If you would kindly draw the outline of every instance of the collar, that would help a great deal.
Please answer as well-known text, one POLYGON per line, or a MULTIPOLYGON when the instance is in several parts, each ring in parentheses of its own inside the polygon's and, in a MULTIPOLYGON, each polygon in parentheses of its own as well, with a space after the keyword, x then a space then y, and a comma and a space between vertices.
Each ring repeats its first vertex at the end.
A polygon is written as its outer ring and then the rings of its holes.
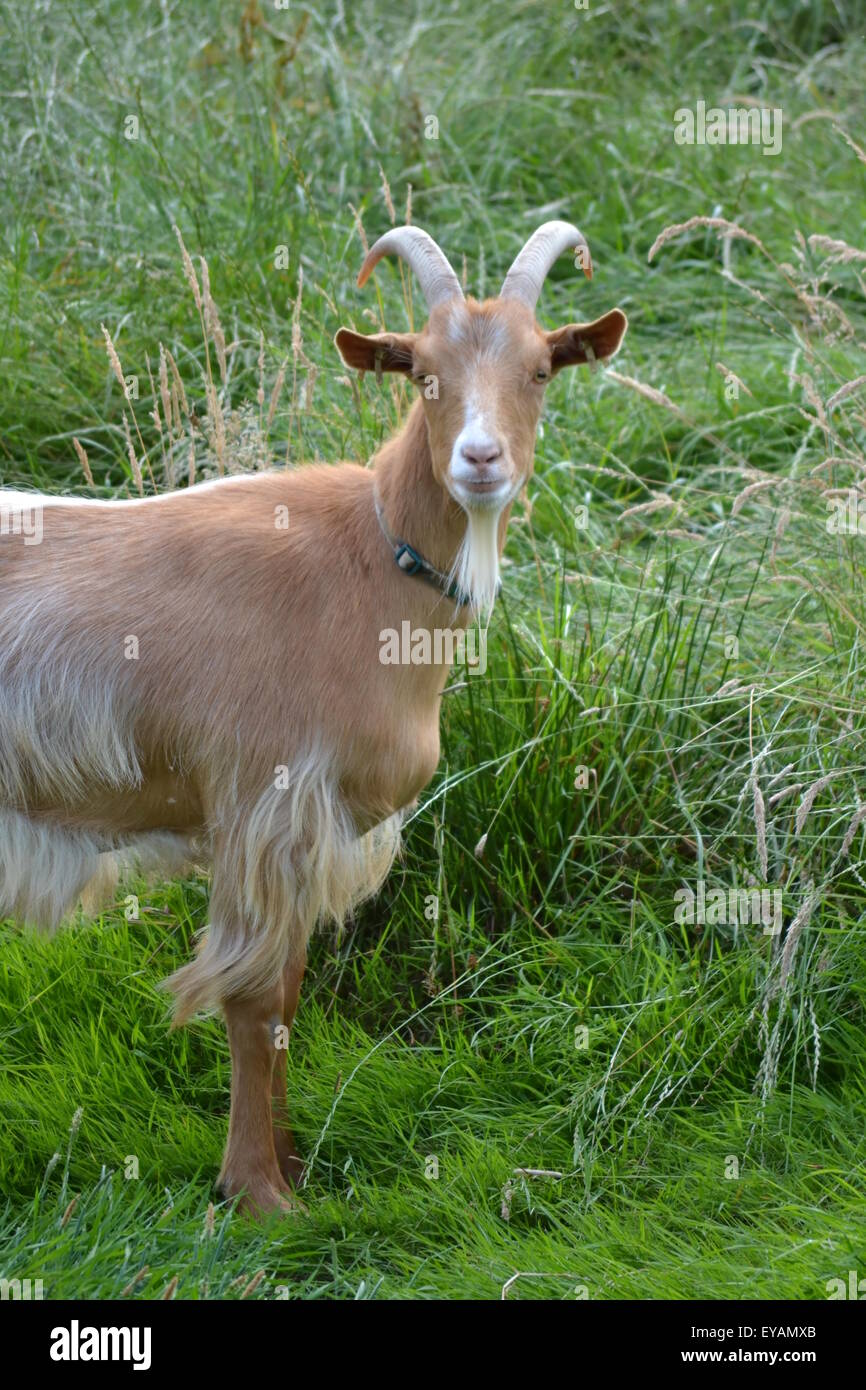
POLYGON ((404 574, 420 578, 436 589, 445 597, 454 601, 460 606, 471 606, 472 599, 462 591, 456 581, 451 581, 447 575, 437 569, 406 541, 394 537, 386 524, 379 499, 374 486, 374 502, 377 520, 384 537, 393 551, 395 563, 404 574))

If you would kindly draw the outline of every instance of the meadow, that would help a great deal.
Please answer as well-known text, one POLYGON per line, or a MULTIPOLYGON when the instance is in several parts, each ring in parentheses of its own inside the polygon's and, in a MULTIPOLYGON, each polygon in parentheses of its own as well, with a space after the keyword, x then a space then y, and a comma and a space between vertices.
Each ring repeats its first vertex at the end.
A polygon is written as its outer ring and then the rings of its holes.
POLYGON ((405 270, 384 262, 364 291, 354 287, 365 244, 408 215, 437 239, 474 295, 491 294, 535 225, 561 215, 586 233, 596 272, 591 284, 563 257, 538 304, 545 327, 624 308, 630 332, 611 367, 562 374, 549 388, 534 477, 515 510, 483 677, 456 670, 443 703, 443 761, 405 830, 405 852, 380 895, 341 932, 316 937, 289 1053, 289 1103, 308 1169, 304 1214, 254 1226, 214 1191, 228 1113, 229 1051, 217 1017, 171 1033, 161 981, 185 960, 207 919, 207 880, 132 886, 112 910, 49 941, 0 925, 0 1277, 42 1279, 45 1298, 558 1299, 826 1298, 828 1281, 866 1274, 866 949, 866 666, 863 550, 866 545, 866 145, 863 8, 858 1, 574 4, 567 0, 268 3, 0 0, 0 153, 5 213, 0 241, 0 483, 119 498, 240 469, 370 457, 412 398, 403 381, 349 378, 332 342, 338 327, 405 329, 424 314, 405 270), (782 147, 677 144, 673 114, 696 104, 781 110, 782 147), (779 894, 779 921, 681 909, 698 888, 779 894), (203 257, 214 309, 199 313, 190 285, 203 257))

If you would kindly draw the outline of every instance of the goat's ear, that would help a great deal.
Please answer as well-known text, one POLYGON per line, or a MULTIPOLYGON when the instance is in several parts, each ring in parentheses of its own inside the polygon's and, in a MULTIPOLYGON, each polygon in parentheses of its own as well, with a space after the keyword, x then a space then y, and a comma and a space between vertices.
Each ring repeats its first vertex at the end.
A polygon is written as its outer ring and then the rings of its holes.
POLYGON ((604 360, 614 355, 619 347, 627 328, 627 317, 620 309, 616 308, 591 323, 580 323, 570 324, 546 334, 552 357, 552 371, 556 372, 564 367, 594 360, 604 360))
POLYGON ((411 373, 413 358, 413 351, 416 335, 411 333, 403 334, 388 333, 369 335, 360 334, 346 328, 340 328, 335 337, 335 343, 346 365, 358 370, 411 373))

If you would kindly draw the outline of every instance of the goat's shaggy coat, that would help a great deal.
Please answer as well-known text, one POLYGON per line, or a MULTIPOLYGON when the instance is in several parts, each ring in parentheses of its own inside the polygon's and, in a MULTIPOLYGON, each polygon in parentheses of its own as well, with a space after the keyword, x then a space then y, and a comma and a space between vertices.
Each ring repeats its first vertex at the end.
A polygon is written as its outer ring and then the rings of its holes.
MULTIPOLYGON (((382 883, 399 842, 397 814, 430 778, 439 755, 435 702, 445 671, 381 665, 379 631, 407 617, 407 587, 372 524, 372 472, 347 465, 228 480, 149 500, 121 504, 53 501, 44 507, 42 544, 29 547, 5 537, 0 554, 0 826, 0 911, 53 928, 84 893, 92 903, 114 884, 124 861, 174 873, 187 857, 212 859, 211 925, 196 959, 173 978, 178 1018, 273 982, 290 954, 302 957, 312 926, 323 915, 338 920, 382 883), (425 696, 431 711, 424 729, 416 708, 425 696), (364 671, 366 699, 355 698, 364 671)), ((452 608, 428 589, 411 586, 416 626, 435 608, 444 626, 452 608)))

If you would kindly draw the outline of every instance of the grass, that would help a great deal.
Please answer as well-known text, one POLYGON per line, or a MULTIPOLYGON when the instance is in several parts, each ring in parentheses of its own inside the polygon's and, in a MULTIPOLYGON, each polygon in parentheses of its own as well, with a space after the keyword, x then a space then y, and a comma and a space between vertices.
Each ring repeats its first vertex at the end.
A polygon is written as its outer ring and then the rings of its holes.
POLYGON ((563 375, 551 386, 533 483, 515 518, 484 678, 455 678, 444 704, 442 767, 407 830, 406 856, 380 895, 340 937, 317 938, 289 1056, 289 1093, 301 1149, 313 1158, 303 1217, 254 1228, 212 1192, 225 1130, 229 1074, 224 1031, 213 1018, 171 1035, 158 983, 184 960, 208 913, 204 881, 145 888, 94 923, 44 942, 3 925, 0 959, 0 1274, 43 1279, 46 1297, 495 1298, 517 1272, 510 1298, 824 1298, 827 1280, 866 1270, 864 1209, 864 677, 862 536, 827 531, 833 497, 862 499, 864 428, 864 362, 863 38, 852 3, 591 6, 410 4, 398 20, 392 5, 161 4, 91 3, 68 8, 0 3, 5 118, 0 135, 7 210, 0 251, 0 480, 60 492, 120 496, 194 472, 370 455, 406 406, 402 385, 348 381, 331 341, 339 325, 404 327, 420 310, 395 265, 358 292, 359 218, 370 241, 391 221, 384 191, 443 244, 475 293, 494 292, 517 247, 545 216, 570 216, 588 235, 597 274, 588 286, 565 259, 551 273, 539 310, 547 326, 624 306, 631 328, 613 371, 563 375), (783 150, 675 145, 673 112, 697 101, 782 108, 783 150), (678 891, 757 884, 782 893, 784 927, 677 920, 678 891), (184 274, 174 224, 193 258, 204 256, 227 347, 225 376, 184 274), (161 343, 172 356, 185 394, 154 423, 161 343), (664 229, 696 217, 727 219, 750 239, 698 224, 649 251, 664 229), (125 402, 106 353, 103 323, 139 396, 125 402), (72 437, 85 449, 95 488, 85 480, 72 437))

